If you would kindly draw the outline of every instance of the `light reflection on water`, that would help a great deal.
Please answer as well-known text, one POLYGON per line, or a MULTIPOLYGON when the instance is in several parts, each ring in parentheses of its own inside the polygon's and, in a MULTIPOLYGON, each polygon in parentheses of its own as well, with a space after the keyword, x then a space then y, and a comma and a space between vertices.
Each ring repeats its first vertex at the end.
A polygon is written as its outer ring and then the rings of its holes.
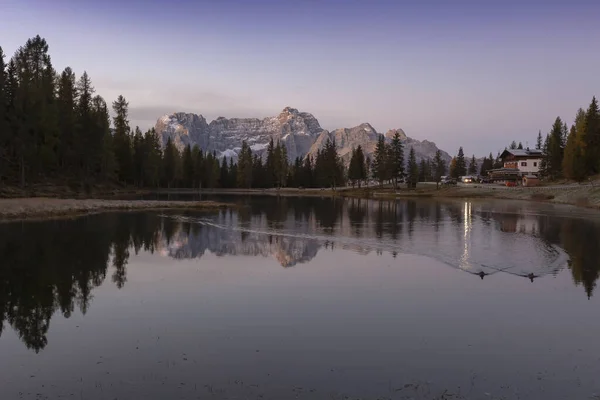
POLYGON ((600 370, 597 307, 594 291, 600 270, 600 222, 596 214, 565 207, 504 202, 499 203, 411 201, 383 202, 354 199, 235 198, 248 206, 215 213, 175 212, 96 215, 72 220, 0 224, 0 385, 4 398, 57 398, 61 396, 87 398, 324 398, 435 398, 445 391, 459 398, 588 398, 600 389, 595 378, 600 370))

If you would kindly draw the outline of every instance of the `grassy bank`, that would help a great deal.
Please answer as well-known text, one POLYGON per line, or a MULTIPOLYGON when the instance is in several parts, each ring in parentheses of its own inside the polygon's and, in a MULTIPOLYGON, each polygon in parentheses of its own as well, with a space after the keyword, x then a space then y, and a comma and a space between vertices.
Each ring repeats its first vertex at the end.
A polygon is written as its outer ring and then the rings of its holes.
POLYGON ((0 220, 42 219, 69 216, 75 216, 106 211, 125 211, 146 210, 179 209, 214 210, 229 207, 229 204, 209 201, 163 201, 129 200, 73 199, 43 198, 21 198, 17 199, 0 199, 0 220))
POLYGON ((589 208, 600 209, 600 187, 586 185, 570 187, 566 187, 558 186, 554 187, 550 186, 535 188, 507 188, 482 185, 473 185, 475 186, 445 187, 438 190, 434 188, 429 188, 413 190, 380 190, 374 189, 370 195, 373 198, 414 198, 423 197, 444 199, 445 198, 455 199, 460 198, 480 198, 520 200, 548 202, 551 203, 572 205, 589 208))

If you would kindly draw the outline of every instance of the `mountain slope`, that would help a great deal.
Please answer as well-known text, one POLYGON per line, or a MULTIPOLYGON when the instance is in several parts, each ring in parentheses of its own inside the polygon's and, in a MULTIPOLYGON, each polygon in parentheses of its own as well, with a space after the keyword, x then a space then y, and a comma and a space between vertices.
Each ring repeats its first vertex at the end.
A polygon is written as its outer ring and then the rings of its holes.
MULTIPOLYGON (((211 152, 215 151, 219 157, 231 157, 236 158, 241 148, 242 141, 246 141, 254 152, 264 157, 269 140, 280 141, 286 146, 290 163, 297 157, 303 158, 308 154, 315 157, 319 149, 323 148, 328 138, 336 141, 339 153, 345 163, 349 163, 352 149, 361 144, 366 156, 372 156, 380 134, 367 122, 351 128, 341 128, 329 132, 321 127, 318 121, 313 115, 287 106, 278 116, 260 119, 256 118, 230 118, 220 117, 210 123, 201 115, 185 113, 176 113, 159 118, 155 127, 156 134, 160 136, 164 148, 169 137, 180 151, 188 145, 197 145, 205 151, 211 152)), ((426 140, 421 141, 407 137, 402 129, 388 130, 385 136, 387 142, 398 132, 405 146, 407 155, 411 147, 415 149, 417 159, 433 158, 438 149, 434 142, 426 140)), ((449 162, 451 158, 446 152, 442 151, 444 161, 449 162)))

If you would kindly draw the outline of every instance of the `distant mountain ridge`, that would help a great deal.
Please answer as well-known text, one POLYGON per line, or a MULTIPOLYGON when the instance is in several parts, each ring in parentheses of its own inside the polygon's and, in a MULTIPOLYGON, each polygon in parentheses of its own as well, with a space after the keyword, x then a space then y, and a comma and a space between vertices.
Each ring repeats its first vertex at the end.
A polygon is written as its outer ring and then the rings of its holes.
MULTIPOLYGON (((350 159, 352 149, 361 145, 366 155, 372 156, 379 134, 368 122, 351 128, 341 128, 330 131, 323 129, 316 118, 311 113, 301 112, 294 108, 286 106, 278 116, 262 118, 229 118, 220 117, 208 123, 202 115, 178 112, 160 117, 155 126, 155 130, 164 148, 169 138, 181 152, 187 145, 198 145, 203 151, 216 152, 219 157, 236 158, 244 140, 250 145, 252 151, 262 156, 266 155, 266 149, 270 140, 279 141, 286 146, 289 161, 293 162, 297 157, 303 158, 307 155, 316 156, 317 151, 323 147, 328 139, 335 139, 340 157, 347 164, 350 159)), ((410 148, 414 148, 417 160, 434 157, 438 149, 435 143, 427 140, 421 141, 408 137, 402 129, 391 129, 384 136, 389 141, 397 131, 401 136, 407 155, 410 148)), ((452 159, 447 152, 441 151, 443 159, 448 162, 452 159)))

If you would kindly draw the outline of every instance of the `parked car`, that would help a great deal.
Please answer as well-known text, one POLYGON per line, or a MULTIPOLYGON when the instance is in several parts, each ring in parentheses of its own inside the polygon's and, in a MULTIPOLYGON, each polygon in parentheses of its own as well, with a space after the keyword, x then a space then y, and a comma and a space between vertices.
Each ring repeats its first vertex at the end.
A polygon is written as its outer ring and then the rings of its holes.
POLYGON ((441 180, 442 185, 456 185, 457 183, 456 179, 451 178, 447 177, 443 177, 445 178, 441 180))

